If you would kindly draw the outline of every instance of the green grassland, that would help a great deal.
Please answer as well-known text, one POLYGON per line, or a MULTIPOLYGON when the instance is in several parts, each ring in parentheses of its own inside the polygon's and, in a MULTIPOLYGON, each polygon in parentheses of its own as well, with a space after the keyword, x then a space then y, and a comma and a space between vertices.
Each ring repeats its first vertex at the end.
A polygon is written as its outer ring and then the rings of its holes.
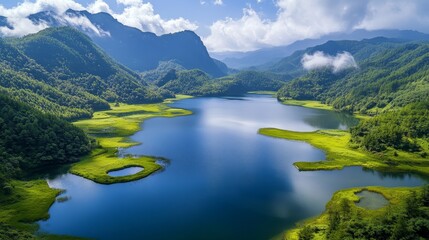
MULTIPOLYGON (((283 98, 281 98, 280 101, 283 104, 293 106, 298 106, 308 108, 324 110, 337 111, 333 106, 320 102, 322 101, 310 100, 298 100, 283 98)), ((361 114, 356 112, 352 115, 358 119, 367 119, 372 117, 369 115, 361 114)))
MULTIPOLYGON (((349 132, 340 130, 321 130, 313 132, 297 132, 271 128, 259 129, 260 134, 272 137, 306 142, 322 150, 326 153, 326 160, 315 162, 295 162, 294 164, 300 171, 327 170, 341 169, 347 166, 360 166, 377 170, 383 170, 403 172, 414 172, 418 173, 429 174, 429 162, 418 154, 395 150, 391 149, 383 153, 374 154, 370 152, 362 150, 350 144, 350 140, 351 136, 349 132)), ((421 139, 420 141, 426 141, 421 139)))
POLYGON ((7 194, 0 193, 0 222, 4 222, 25 229, 36 227, 30 223, 40 220, 49 218, 48 210, 54 202, 56 197, 62 191, 50 188, 45 180, 36 180, 34 181, 13 181, 11 182, 14 188, 11 194, 7 195, 7 194))
MULTIPOLYGON (((156 163, 156 158, 147 156, 132 156, 118 157, 118 148, 125 148, 139 144, 131 141, 127 137, 140 130, 141 122, 147 119, 155 117, 171 117, 182 116, 191 114, 189 110, 169 108, 167 104, 177 100, 189 98, 189 96, 180 95, 173 99, 169 99, 159 104, 149 104, 133 105, 121 104, 117 106, 112 105, 110 110, 95 113, 92 119, 79 121, 74 124, 96 139, 100 145, 81 161, 71 166, 70 172, 102 184, 108 184, 132 181, 143 178, 160 169, 162 167, 156 163), (135 166, 144 167, 143 171, 133 175, 121 177, 110 177, 107 172, 135 166)), ((36 221, 49 218, 48 210, 62 190, 50 188, 45 180, 33 180, 31 181, 12 181, 13 191, 9 194, 0 193, 0 239, 80 239, 73 237, 44 234, 32 235, 38 228, 36 221)))
POLYGON ((270 95, 274 96, 278 93, 275 91, 251 91, 247 93, 251 94, 266 95, 270 95))
POLYGON ((356 188, 341 190, 335 193, 330 201, 326 204, 326 209, 320 216, 298 223, 296 227, 285 232, 282 239, 289 240, 299 240, 299 233, 306 227, 311 227, 316 230, 313 239, 327 239, 327 231, 329 227, 330 217, 330 212, 342 212, 344 207, 343 208, 344 202, 348 203, 350 215, 356 215, 366 219, 375 219, 383 217, 389 212, 394 212, 403 205, 404 199, 412 193, 410 192, 417 190, 417 188, 395 188, 373 187, 366 187, 362 188, 356 188), (359 201, 359 197, 355 194, 364 190, 366 190, 382 194, 389 202, 389 205, 376 210, 369 210, 355 205, 355 203, 359 201))
POLYGON ((183 109, 176 109, 168 107, 167 104, 177 100, 189 98, 189 96, 179 95, 174 99, 169 99, 159 104, 147 104, 135 105, 119 104, 119 106, 111 105, 111 110, 98 112, 95 113, 92 119, 75 122, 74 124, 82 129, 91 136, 95 137, 100 147, 94 150, 91 154, 72 166, 69 172, 103 184, 109 184, 133 181, 143 178, 162 168, 156 162, 156 158, 147 156, 130 156, 120 157, 117 155, 118 149, 130 147, 140 144, 129 139, 130 136, 141 129, 141 124, 144 120, 155 117, 174 117, 192 114, 190 111, 183 109), (107 172, 123 169, 129 167, 141 167, 145 169, 140 172, 133 175, 121 177, 110 177, 107 172))
POLYGON ((318 109, 327 110, 333 110, 335 109, 331 106, 323 103, 320 102, 322 101, 306 100, 300 100, 288 99, 282 98, 281 101, 283 104, 288 105, 296 106, 300 106, 308 108, 318 109))

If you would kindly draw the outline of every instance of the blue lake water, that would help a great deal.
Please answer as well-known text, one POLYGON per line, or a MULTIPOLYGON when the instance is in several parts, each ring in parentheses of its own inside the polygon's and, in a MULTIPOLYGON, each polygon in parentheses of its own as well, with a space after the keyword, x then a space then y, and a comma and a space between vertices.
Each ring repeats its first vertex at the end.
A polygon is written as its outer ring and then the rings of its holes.
POLYGON ((114 177, 115 177, 127 176, 132 175, 140 172, 145 169, 141 167, 129 167, 127 168, 108 172, 108 175, 114 177))
POLYGON ((193 110, 193 115, 175 118, 155 118, 143 122, 143 130, 131 137, 142 144, 125 150, 126 154, 161 156, 170 160, 165 170, 135 182, 110 185, 101 185, 71 174, 64 174, 48 181, 51 186, 67 190, 64 196, 69 196, 71 200, 61 203, 55 203, 50 210, 51 217, 46 221, 40 221, 41 231, 56 234, 61 234, 100 239, 217 239, 271 239, 300 220, 322 213, 325 205, 335 191, 345 188, 373 185, 388 186, 414 186, 424 184, 424 180, 415 175, 381 173, 354 167, 337 171, 300 172, 291 164, 296 161, 315 161, 324 159, 324 153, 305 143, 271 138, 257 134, 258 128, 273 127, 298 131, 310 131, 318 129, 336 128, 345 129, 356 122, 352 117, 339 113, 282 105, 269 96, 250 95, 240 98, 200 98, 178 101, 171 106, 193 110))

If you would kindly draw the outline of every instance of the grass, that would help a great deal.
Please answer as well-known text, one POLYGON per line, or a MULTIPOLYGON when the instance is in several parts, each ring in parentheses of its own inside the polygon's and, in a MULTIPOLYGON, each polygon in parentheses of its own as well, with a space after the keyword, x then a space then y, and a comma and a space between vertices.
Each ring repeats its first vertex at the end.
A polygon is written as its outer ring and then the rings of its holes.
POLYGON ((326 153, 326 160, 322 160, 317 162, 295 162, 293 165, 301 171, 326 170, 342 169, 347 166, 360 166, 377 170, 381 170, 403 172, 413 172, 425 174, 429 174, 429 163, 426 159, 417 154, 397 151, 397 156, 394 156, 394 149, 390 150, 382 154, 376 154, 357 148, 349 143, 351 136, 349 132, 340 130, 321 130, 313 132, 297 132, 272 128, 259 129, 260 134, 272 137, 306 142, 322 150, 326 153))
POLYGON ((251 91, 247 93, 252 94, 266 95, 270 95, 274 96, 278 93, 275 91, 251 91))
POLYGON ((133 156, 119 157, 117 153, 119 148, 126 148, 140 144, 132 141, 128 138, 141 129, 141 124, 144 120, 155 117, 174 117, 192 114, 189 110, 170 108, 165 104, 178 100, 189 98, 189 96, 179 95, 174 99, 169 99, 159 104, 147 104, 133 105, 121 104, 118 106, 111 106, 111 110, 98 112, 94 113, 94 117, 92 119, 75 122, 74 124, 82 129, 91 136, 95 137, 101 147, 94 150, 91 154, 72 166, 69 172, 102 184, 109 184, 133 181, 143 178, 162 168, 156 162, 156 158, 147 156, 133 156), (110 177, 107 172, 123 169, 129 167, 141 167, 145 170, 133 175, 120 177, 110 177))
POLYGON ((299 106, 316 109, 329 110, 333 110, 335 109, 331 106, 320 102, 321 101, 303 100, 284 99, 281 99, 281 102, 286 105, 299 106))
POLYGON ((353 212, 355 212, 367 218, 374 218, 385 215, 388 210, 393 206, 399 206, 410 193, 416 189, 412 188, 396 188, 374 187, 366 187, 362 188, 354 188, 342 190, 335 193, 330 201, 326 204, 326 209, 320 216, 306 220, 300 223, 294 228, 285 232, 282 239, 293 240, 299 240, 298 233, 306 226, 310 226, 317 229, 314 239, 326 239, 326 231, 329 226, 329 210, 334 210, 341 211, 341 203, 345 200, 351 202, 350 206, 353 212), (354 203, 359 202, 359 197, 355 194, 364 190, 380 193, 389 201, 389 205, 376 210, 369 210, 358 206, 354 203))
POLYGON ((0 222, 6 223, 21 230, 32 231, 36 230, 37 226, 33 222, 40 220, 49 218, 48 210, 55 201, 55 198, 62 192, 59 190, 50 188, 45 180, 34 180, 32 181, 12 181, 11 183, 14 187, 12 192, 10 195, 0 194, 0 222))
MULTIPOLYGON (((308 100, 300 100, 288 99, 282 98, 280 102, 286 105, 297 106, 298 106, 315 109, 327 110, 332 111, 336 111, 336 110, 333 106, 320 102, 322 101, 308 100)), ((367 119, 372 117, 370 116, 356 112, 352 115, 358 119, 367 119)))
MULTIPOLYGON (((169 99, 159 104, 149 104, 133 105, 121 104, 117 106, 111 106, 112 109, 108 111, 96 112, 92 119, 79 121, 74 124, 96 138, 101 146, 93 150, 91 154, 72 166, 71 172, 99 183, 108 184, 131 181, 143 178, 160 169, 155 157, 143 156, 136 157, 128 156, 122 158, 117 155, 118 149, 133 146, 139 144, 128 140, 129 136, 140 130, 142 121, 154 117, 171 117, 182 116, 191 114, 189 110, 169 108, 166 104, 177 100, 189 98, 189 96, 180 95, 173 99, 169 99), (108 172, 136 166, 143 167, 143 171, 133 175, 121 177, 109 177, 108 172)), ((12 181, 13 189, 11 195, 0 194, 0 239, 81 239, 76 237, 42 234, 32 235, 38 228, 36 221, 49 218, 48 210, 62 190, 50 188, 45 180, 33 180, 31 181, 12 181)))

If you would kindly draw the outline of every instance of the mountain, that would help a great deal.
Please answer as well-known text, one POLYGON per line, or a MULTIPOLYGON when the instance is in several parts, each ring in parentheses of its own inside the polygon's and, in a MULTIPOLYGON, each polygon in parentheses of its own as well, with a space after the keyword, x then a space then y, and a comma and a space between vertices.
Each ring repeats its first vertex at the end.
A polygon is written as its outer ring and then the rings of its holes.
POLYGON ((288 78, 282 75, 263 72, 243 71, 236 74, 217 79, 213 79, 205 73, 199 70, 193 70, 177 71, 172 69, 153 82, 162 89, 168 90, 178 94, 186 94, 196 96, 222 96, 241 95, 251 91, 276 91, 280 89, 288 78))
POLYGON ((319 100, 332 105, 337 109, 342 110, 371 114, 404 107, 409 104, 429 99, 429 83, 428 79, 429 71, 429 42, 390 42, 386 39, 378 38, 364 41, 343 41, 331 42, 313 49, 322 49, 330 54, 346 50, 353 54, 359 68, 353 68, 339 72, 334 72, 329 68, 321 68, 310 71, 303 76, 288 82, 279 92, 277 96, 281 97, 309 100, 319 100))
MULTIPOLYGON (((372 115, 373 117, 362 119, 357 126, 350 128, 351 138, 350 145, 373 153, 377 152, 390 165, 395 165, 398 159, 406 159, 411 162, 415 159, 426 161, 428 156, 428 143, 429 125, 427 120, 429 116, 429 41, 413 41, 411 42, 376 38, 362 41, 331 41, 327 43, 307 50, 309 52, 322 51, 326 54, 333 55, 346 51, 352 53, 357 63, 357 67, 349 67, 339 70, 333 65, 325 65, 319 64, 325 59, 318 59, 319 65, 303 75, 288 82, 278 91, 277 95, 280 100, 294 99, 303 100, 317 100, 332 106, 337 110, 372 115)), ((344 58, 339 60, 336 64, 344 63, 344 58)))
POLYGON ((161 101, 164 97, 172 95, 166 92, 154 90, 145 83, 138 74, 118 64, 109 57, 84 34, 69 27, 47 29, 35 34, 21 38, 0 40, 0 93, 6 94, 27 103, 35 108, 45 112, 58 115, 68 119, 73 119, 90 117, 93 111, 109 109, 108 101, 118 101, 130 103, 141 103, 161 101))
POLYGON ((350 53, 357 62, 365 59, 384 50, 389 49, 408 41, 407 40, 391 39, 380 37, 371 39, 367 39, 360 41, 345 40, 339 41, 329 41, 323 44, 308 48, 304 50, 298 51, 289 56, 284 58, 277 62, 260 66, 256 69, 259 71, 266 71, 281 74, 287 74, 292 77, 299 77, 303 75, 307 72, 303 67, 301 62, 304 54, 308 54, 312 55, 316 52, 322 52, 328 55, 334 56, 341 53, 346 52, 350 53))
POLYGON ((361 29, 360 30, 356 30, 350 33, 335 33, 324 36, 318 39, 306 39, 297 41, 289 45, 262 49, 243 53, 244 52, 232 52, 210 53, 212 57, 216 58, 227 64, 228 67, 239 69, 251 68, 252 67, 272 63, 289 56, 295 52, 301 50, 318 45, 322 44, 328 41, 337 40, 360 40, 380 37, 410 40, 429 40, 429 35, 415 31, 407 30, 379 30, 369 31, 361 29))
POLYGON ((0 27, 6 27, 10 29, 14 28, 8 23, 8 22, 6 17, 2 16, 0 16, 0 27))
MULTIPOLYGON (((198 35, 191 31, 186 31, 158 36, 152 33, 147 32, 143 32, 138 29, 124 25, 107 13, 102 13, 92 14, 86 11, 75 11, 70 9, 64 14, 69 18, 77 19, 82 18, 88 19, 92 25, 91 27, 80 26, 80 30, 88 34, 96 44, 97 44, 112 57, 129 68, 141 72, 156 69, 160 62, 173 60, 187 69, 199 69, 206 72, 215 78, 226 75, 225 69, 210 57, 205 46, 198 35)), ((37 24, 44 23, 50 26, 56 26, 73 25, 61 16, 51 11, 47 11, 27 16, 30 20, 37 24)))

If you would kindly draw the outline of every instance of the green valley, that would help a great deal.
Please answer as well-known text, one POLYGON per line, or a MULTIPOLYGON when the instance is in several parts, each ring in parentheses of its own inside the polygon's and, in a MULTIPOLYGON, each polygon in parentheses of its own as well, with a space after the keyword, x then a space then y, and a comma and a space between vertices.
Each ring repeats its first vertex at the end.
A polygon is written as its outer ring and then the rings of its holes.
POLYGON ((305 240, 318 239, 363 239, 404 240, 429 239, 429 41, 427 12, 429 5, 415 0, 398 3, 393 1, 258 1, 252 4, 242 2, 210 1, 171 3, 138 0, 99 1, 70 0, 64 1, 28 0, 18 3, 6 0, 0 4, 0 239, 152 239, 256 240, 265 239, 305 240))

